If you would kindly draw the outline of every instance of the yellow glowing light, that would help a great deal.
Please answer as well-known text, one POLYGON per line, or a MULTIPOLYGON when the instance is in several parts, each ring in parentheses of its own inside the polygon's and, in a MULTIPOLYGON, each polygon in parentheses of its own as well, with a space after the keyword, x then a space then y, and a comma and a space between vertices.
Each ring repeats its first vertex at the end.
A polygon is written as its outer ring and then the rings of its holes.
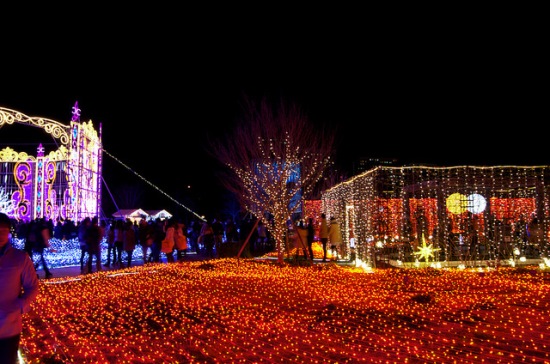
POLYGON ((423 235, 422 242, 422 246, 418 247, 418 251, 413 253, 413 254, 417 255, 421 258, 420 259, 424 258, 425 261, 428 262, 430 257, 434 257, 434 252, 441 250, 438 248, 433 248, 432 244, 427 245, 424 237, 423 235))
POLYGON ((447 209, 452 213, 457 215, 462 213, 466 211, 467 209, 467 200, 466 196, 460 193, 454 193, 447 197, 446 202, 447 209))

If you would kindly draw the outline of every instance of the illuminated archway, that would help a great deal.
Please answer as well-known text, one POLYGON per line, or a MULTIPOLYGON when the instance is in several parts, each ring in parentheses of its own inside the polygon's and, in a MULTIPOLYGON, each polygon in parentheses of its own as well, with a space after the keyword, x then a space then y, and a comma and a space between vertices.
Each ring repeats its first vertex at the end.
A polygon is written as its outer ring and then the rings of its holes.
POLYGON ((87 216, 99 216, 101 199, 101 168, 102 154, 101 135, 93 128, 92 121, 80 122, 80 110, 76 102, 73 111, 73 116, 69 125, 65 125, 57 121, 40 117, 30 117, 18 111, 0 107, 0 128, 11 125, 18 124, 40 128, 57 140, 60 145, 57 150, 46 152, 42 144, 37 145, 36 156, 7 147, 0 151, 0 174, 2 178, 0 185, 12 199, 15 208, 10 216, 20 220, 28 221, 39 217, 53 220, 66 219, 78 221, 87 216))

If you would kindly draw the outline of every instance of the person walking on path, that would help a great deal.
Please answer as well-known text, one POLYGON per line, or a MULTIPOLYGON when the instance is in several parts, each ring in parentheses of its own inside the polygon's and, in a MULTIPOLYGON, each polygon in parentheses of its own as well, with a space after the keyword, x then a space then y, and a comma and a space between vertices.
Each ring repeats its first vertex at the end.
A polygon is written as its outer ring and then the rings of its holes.
POLYGON ((0 213, 0 335, 0 363, 13 364, 18 363, 18 353, 22 329, 22 315, 31 311, 31 304, 38 295, 38 278, 32 261, 27 253, 12 246, 11 241, 11 231, 12 223, 10 218, 4 213, 0 213))
POLYGON ((173 263, 175 260, 173 253, 174 253, 175 243, 175 232, 176 222, 173 218, 167 221, 166 225, 164 238, 161 243, 161 252, 165 254, 168 263, 173 263))
POLYGON ((135 230, 131 221, 127 220, 125 223, 125 227, 123 241, 123 249, 126 253, 127 257, 127 268, 131 267, 132 257, 133 259, 133 253, 136 247, 137 241, 135 230))
POLYGON ((319 238, 322 244, 323 252, 323 262, 326 262, 327 256, 328 231, 329 229, 325 213, 321 213, 320 227, 319 232, 319 238))
POLYGON ((46 279, 51 278, 53 275, 50 270, 44 255, 45 253, 45 249, 50 248, 51 230, 47 223, 42 217, 38 222, 36 238, 36 245, 33 251, 39 255, 38 262, 34 266, 36 270, 41 264, 46 275, 45 276, 46 279))
POLYGON ((86 254, 88 254, 88 260, 89 258, 88 249, 86 239, 86 235, 87 231, 91 225, 91 217, 86 217, 81 220, 78 226, 78 239, 81 252, 80 257, 80 263, 81 273, 85 273, 84 266, 86 254))
POLYGON ((309 259, 313 261, 314 256, 313 253, 313 245, 315 234, 315 230, 313 220, 314 219, 310 217, 306 226, 307 232, 307 247, 309 254, 309 259))
POLYGON ((300 249, 303 253, 304 259, 308 259, 307 238, 307 229, 302 219, 296 222, 295 227, 296 231, 294 235, 295 258, 296 262, 299 258, 300 254, 299 255, 300 249))
POLYGON ((152 251, 153 237, 153 230, 152 223, 147 222, 145 219, 141 219, 138 225, 138 244, 141 245, 142 255, 144 264, 150 260, 148 259, 149 255, 148 254, 151 249, 152 251))
POLYGON ((153 239, 153 244, 152 242, 150 261, 156 263, 160 262, 161 251, 162 247, 162 242, 165 236, 165 222, 159 218, 157 218, 153 223, 152 235, 153 239))
POLYGON ((92 267, 93 265, 92 260, 95 258, 96 271, 102 271, 101 262, 101 242, 104 236, 104 232, 103 228, 99 224, 98 217, 93 217, 91 220, 91 225, 87 230, 85 235, 86 239, 86 243, 88 248, 87 273, 92 273, 92 267))
POLYGON ((211 225, 208 221, 204 221, 203 225, 202 225, 199 237, 199 242, 203 244, 206 256, 209 258, 214 258, 214 251, 215 239, 213 230, 211 225))
POLYGON ((183 221, 177 221, 175 227, 175 246, 177 253, 176 252, 177 261, 182 261, 187 254, 188 245, 186 233, 187 229, 183 221))
POLYGON ((29 255, 32 261, 33 259, 33 253, 37 244, 37 236, 36 236, 38 228, 38 221, 34 219, 29 222, 25 224, 25 240, 24 249, 29 255))
POLYGON ((117 254, 115 244, 115 222, 111 220, 106 228, 106 237, 105 235, 107 246, 107 256, 106 263, 103 265, 106 267, 110 267, 111 263, 111 254, 113 257, 113 266, 116 262, 117 258, 117 254))
POLYGON ((124 221, 119 219, 120 220, 116 220, 115 225, 115 243, 116 257, 114 257, 113 264, 113 265, 116 264, 122 267, 123 263, 122 259, 123 245, 125 225, 124 221))
POLYGON ((343 240, 341 231, 340 226, 338 222, 335 217, 331 217, 329 227, 329 237, 331 250, 332 260, 339 260, 339 255, 340 245, 342 244, 343 240))
POLYGON ((261 218, 258 222, 257 227, 257 240, 255 248, 255 253, 264 253, 266 248, 267 242, 267 228, 262 219, 261 221, 261 218))
POLYGON ((221 250, 221 245, 223 241, 224 227, 222 222, 216 218, 214 218, 212 224, 211 224, 214 235, 215 250, 219 258, 220 248, 221 250))

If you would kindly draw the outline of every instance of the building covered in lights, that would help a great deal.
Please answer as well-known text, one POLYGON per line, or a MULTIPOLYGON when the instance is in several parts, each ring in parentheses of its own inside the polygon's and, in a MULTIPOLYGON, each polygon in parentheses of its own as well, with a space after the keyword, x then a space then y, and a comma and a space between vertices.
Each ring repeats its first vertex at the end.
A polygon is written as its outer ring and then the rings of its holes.
POLYGON ((339 218, 347 243, 342 248, 341 254, 349 257, 353 252, 360 260, 376 267, 376 260, 385 257, 395 262, 428 265, 458 262, 467 266, 506 262, 513 263, 522 259, 541 259, 549 255, 550 189, 550 166, 501 166, 487 167, 475 166, 441 167, 413 166, 409 167, 383 167, 371 169, 333 187, 322 194, 321 209, 328 215, 339 218))
POLYGON ((86 217, 98 216, 101 209, 101 174, 102 158, 101 125, 98 130, 94 129, 92 121, 80 122, 80 110, 77 102, 73 108, 72 117, 69 126, 56 121, 39 117, 31 117, 17 111, 0 107, 0 128, 4 128, 17 124, 41 129, 55 139, 57 149, 46 151, 42 144, 36 145, 36 155, 6 147, 0 150, 0 191, 5 198, 1 209, 11 217, 24 222, 39 218, 43 218, 54 221, 69 219, 76 222, 86 217))

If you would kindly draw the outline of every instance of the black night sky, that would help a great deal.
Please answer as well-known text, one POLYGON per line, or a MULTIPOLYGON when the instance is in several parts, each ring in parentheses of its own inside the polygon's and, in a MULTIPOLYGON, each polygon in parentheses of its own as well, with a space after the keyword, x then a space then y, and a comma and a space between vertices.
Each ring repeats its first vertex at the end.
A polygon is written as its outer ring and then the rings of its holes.
MULTIPOLYGON (((514 37, 495 37, 489 42, 478 34, 453 32, 448 34, 404 33, 386 34, 382 37, 337 33, 322 32, 280 37, 271 34, 268 42, 255 42, 252 31, 222 36, 208 43, 174 36, 158 42, 151 37, 126 39, 121 47, 113 46, 120 37, 90 36, 74 39, 77 51, 67 52, 68 43, 44 43, 44 38, 25 44, 32 58, 4 57, 1 77, 0 106, 16 110, 30 116, 41 116, 69 124, 73 104, 78 100, 82 120, 102 125, 104 149, 170 196, 185 204, 191 193, 200 197, 199 213, 215 211, 224 197, 214 173, 217 164, 206 152, 208 137, 222 137, 231 131, 236 119, 243 115, 241 104, 244 95, 257 98, 266 97, 274 101, 282 99, 298 105, 315 126, 328 125, 336 134, 336 162, 351 175, 353 162, 358 157, 396 158, 401 164, 460 165, 545 165, 549 163, 545 125, 547 118, 544 80, 539 50, 514 37), (179 41, 178 47, 166 47, 168 40, 179 41)), ((108 156, 104 156, 104 180, 112 193, 122 186, 141 183, 146 191, 145 209, 177 209, 172 202, 108 156)), ((0 130, 1 145, 10 144, 5 130, 0 130)), ((107 200, 103 205, 109 210, 113 208, 107 200)))

